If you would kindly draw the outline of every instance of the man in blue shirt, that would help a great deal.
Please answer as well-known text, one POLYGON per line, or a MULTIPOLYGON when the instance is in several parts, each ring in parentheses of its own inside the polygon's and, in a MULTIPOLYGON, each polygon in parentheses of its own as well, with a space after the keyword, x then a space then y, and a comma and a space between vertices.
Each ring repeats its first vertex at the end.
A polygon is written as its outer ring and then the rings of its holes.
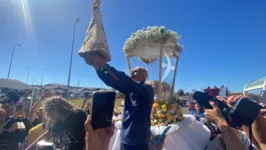
POLYGON ((124 106, 122 121, 121 138, 121 150, 148 150, 148 144, 151 136, 150 129, 151 124, 150 119, 150 115, 152 107, 154 97, 154 93, 153 89, 150 85, 144 84, 148 74, 145 68, 137 67, 131 72, 130 77, 123 72, 118 71, 114 68, 106 64, 105 60, 100 56, 95 56, 95 60, 92 65, 90 60, 86 60, 87 64, 94 66, 95 70, 96 70, 99 77, 105 84, 117 90, 126 95, 124 106))
POLYGON ((195 103, 195 109, 191 111, 191 114, 194 115, 195 118, 199 121, 201 121, 201 118, 205 118, 204 113, 204 111, 201 106, 197 103, 196 105, 195 103))

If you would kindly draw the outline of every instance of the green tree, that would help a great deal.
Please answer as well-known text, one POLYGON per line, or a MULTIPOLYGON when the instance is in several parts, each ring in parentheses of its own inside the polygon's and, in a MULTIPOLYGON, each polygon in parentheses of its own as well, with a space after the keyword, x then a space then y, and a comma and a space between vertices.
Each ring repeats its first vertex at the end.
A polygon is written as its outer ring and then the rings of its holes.
POLYGON ((185 93, 183 89, 179 89, 177 92, 178 95, 180 96, 184 96, 184 92, 185 93))

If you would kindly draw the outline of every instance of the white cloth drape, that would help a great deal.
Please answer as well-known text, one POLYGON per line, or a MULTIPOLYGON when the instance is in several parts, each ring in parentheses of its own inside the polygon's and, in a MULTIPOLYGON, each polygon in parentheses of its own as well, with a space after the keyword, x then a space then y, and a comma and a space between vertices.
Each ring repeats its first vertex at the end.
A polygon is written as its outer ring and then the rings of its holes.
MULTIPOLYGON (((182 121, 173 126, 173 130, 169 131, 164 144, 163 150, 204 150, 205 146, 208 144, 211 134, 209 129, 202 123, 198 121, 191 115, 184 115, 185 119, 182 121), (175 128, 177 124, 178 128, 175 128)), ((116 128, 114 136, 111 139, 109 146, 109 150, 120 150, 120 134, 121 122, 117 122, 116 124, 116 128)), ((156 130, 156 127, 152 129, 156 130)))

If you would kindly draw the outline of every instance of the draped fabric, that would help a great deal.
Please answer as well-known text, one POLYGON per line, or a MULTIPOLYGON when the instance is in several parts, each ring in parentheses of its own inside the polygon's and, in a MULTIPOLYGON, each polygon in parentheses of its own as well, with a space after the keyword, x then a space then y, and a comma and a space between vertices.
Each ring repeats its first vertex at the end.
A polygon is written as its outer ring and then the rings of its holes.
MULTIPOLYGON (((183 120, 175 125, 178 126, 178 130, 170 131, 166 137, 164 145, 163 150, 204 150, 204 149, 208 143, 211 136, 210 130, 201 122, 197 121, 192 115, 184 115, 184 120, 183 120)), ((121 123, 117 122, 116 124, 116 128, 114 136, 111 139, 109 146, 109 150, 120 150, 120 133, 121 123)))
POLYGON ((108 44, 105 33, 102 21, 102 16, 99 9, 100 3, 98 0, 96 0, 94 3, 91 20, 87 31, 86 36, 81 48, 78 53, 79 53, 80 56, 84 58, 88 58, 93 59, 93 54, 99 54, 103 56, 106 60, 106 61, 110 61, 111 59, 111 57, 108 44))

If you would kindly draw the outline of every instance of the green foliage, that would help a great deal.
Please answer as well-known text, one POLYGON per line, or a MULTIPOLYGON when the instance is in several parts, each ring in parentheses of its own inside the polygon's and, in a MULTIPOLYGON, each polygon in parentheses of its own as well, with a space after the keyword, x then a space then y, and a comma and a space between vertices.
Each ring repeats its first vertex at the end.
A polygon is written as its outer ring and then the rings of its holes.
POLYGON ((182 106, 182 102, 179 98, 175 97, 174 97, 169 101, 172 103, 179 104, 177 105, 182 106))

